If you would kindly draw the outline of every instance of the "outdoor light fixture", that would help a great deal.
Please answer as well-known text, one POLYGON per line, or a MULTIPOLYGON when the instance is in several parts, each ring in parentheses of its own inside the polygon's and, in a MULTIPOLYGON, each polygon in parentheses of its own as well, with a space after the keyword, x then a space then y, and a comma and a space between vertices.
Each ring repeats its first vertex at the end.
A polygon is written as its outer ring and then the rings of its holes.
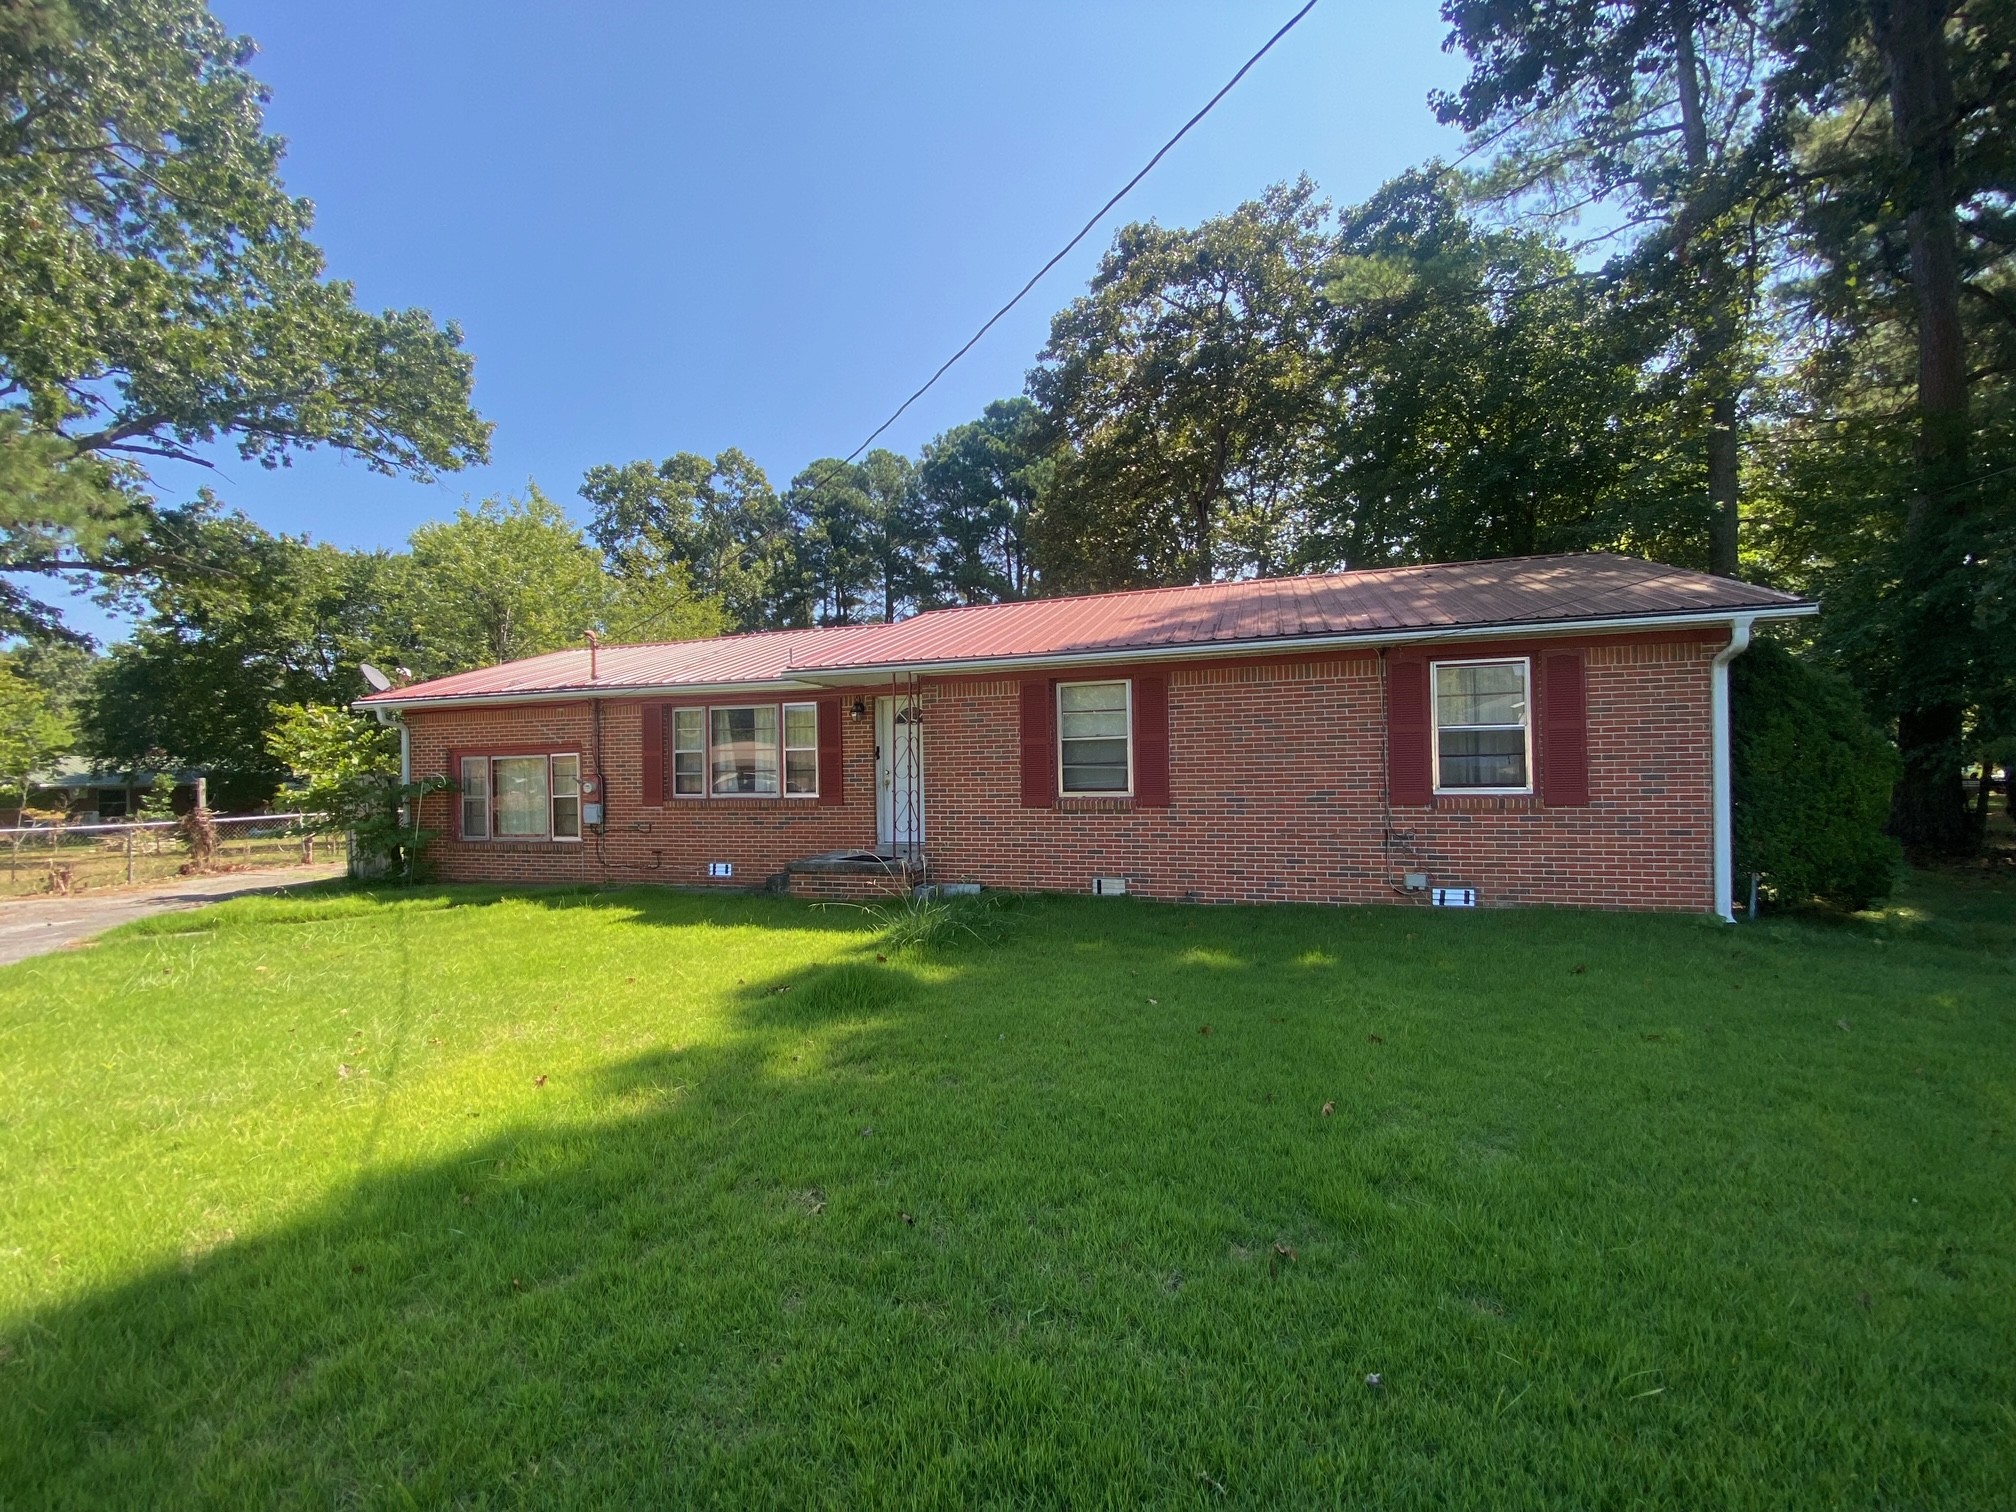
POLYGON ((857 721, 865 717, 866 709, 864 700, 858 698, 853 701, 850 713, 852 719, 857 721))

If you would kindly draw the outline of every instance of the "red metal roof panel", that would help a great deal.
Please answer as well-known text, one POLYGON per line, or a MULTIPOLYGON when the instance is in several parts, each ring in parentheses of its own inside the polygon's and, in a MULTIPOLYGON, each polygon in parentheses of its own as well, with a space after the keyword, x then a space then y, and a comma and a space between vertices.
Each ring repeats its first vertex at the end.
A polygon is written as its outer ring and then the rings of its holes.
POLYGON ((764 632, 697 641, 603 647, 591 682, 588 650, 573 649, 430 681, 366 699, 366 703, 522 696, 783 682, 839 672, 867 673, 929 666, 1296 641, 1314 637, 1393 634, 1747 611, 1799 611, 1811 607, 1796 596, 1728 579, 1603 552, 1377 569, 931 610, 898 623, 764 632))

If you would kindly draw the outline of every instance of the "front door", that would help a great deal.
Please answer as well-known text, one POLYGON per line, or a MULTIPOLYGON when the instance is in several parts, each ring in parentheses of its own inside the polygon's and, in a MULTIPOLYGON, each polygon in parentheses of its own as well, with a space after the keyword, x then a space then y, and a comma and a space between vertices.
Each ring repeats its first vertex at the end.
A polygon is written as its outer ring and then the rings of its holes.
POLYGON ((924 830, 921 711, 908 702, 885 696, 876 700, 876 768, 879 846, 887 849, 912 848, 923 844, 924 830))

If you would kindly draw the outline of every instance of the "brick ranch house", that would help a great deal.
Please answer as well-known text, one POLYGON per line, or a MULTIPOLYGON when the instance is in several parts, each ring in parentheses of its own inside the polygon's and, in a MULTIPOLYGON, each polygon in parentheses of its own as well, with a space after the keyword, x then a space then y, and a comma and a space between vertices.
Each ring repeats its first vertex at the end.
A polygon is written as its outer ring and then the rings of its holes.
POLYGON ((1730 913, 1727 664, 1747 646, 1753 623, 1815 613, 1815 604, 1761 587, 1610 554, 1576 554, 1235 582, 935 610, 892 624, 784 630, 699 641, 568 650, 378 693, 358 705, 400 725, 409 773, 451 779, 423 808, 438 872, 449 880, 767 886, 837 898, 924 880, 1017 890, 1122 891, 1176 900, 1537 904, 1730 913))

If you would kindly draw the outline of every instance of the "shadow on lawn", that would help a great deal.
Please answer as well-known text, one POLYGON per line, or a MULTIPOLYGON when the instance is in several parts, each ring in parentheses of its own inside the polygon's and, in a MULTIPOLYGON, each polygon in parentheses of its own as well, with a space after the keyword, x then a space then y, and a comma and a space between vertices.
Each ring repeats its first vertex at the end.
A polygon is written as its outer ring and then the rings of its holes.
MULTIPOLYGON (((278 1232, 234 1243, 36 1317, 0 1344, 0 1506, 398 1505, 519 1495, 635 1504, 650 1485, 760 1501, 791 1476, 785 1449, 802 1423, 788 1402, 825 1396, 868 1362, 847 1359, 837 1316, 863 1305, 856 1270, 915 1233, 899 1220, 898 1152, 861 1135, 861 1081, 846 1073, 887 1029, 869 1021, 920 1008, 931 995, 902 972, 846 963, 747 988, 738 1005, 748 1027, 724 1045, 658 1051, 603 1069, 593 1118, 560 1128, 512 1129, 437 1165, 374 1175, 278 1232), (790 1076, 792 1046, 844 1022, 846 1044, 825 1076, 790 1076)), ((865 1374, 882 1390, 886 1358, 865 1374)))
MULTIPOLYGON (((1776 1480, 1781 1504, 1824 1498, 1783 1464, 1824 1465, 1854 1424, 1907 1505, 1965 1459, 1899 1405, 1881 1423, 1812 1411, 1829 1388, 1803 1347, 1744 1372, 1730 1400, 1785 1394, 1796 1411, 1751 1424, 1710 1379, 1646 1387, 1632 1349, 1677 1289, 1693 1292, 1675 1330, 1706 1357, 1791 1328, 1838 1370, 1862 1348, 1864 1314, 1837 1298, 1823 1325, 1768 1288, 1725 1298, 1719 1287, 1749 1251, 1689 1265, 1696 1209, 1622 1211, 1613 1197, 1670 1154, 1635 1102, 1621 1144, 1542 1174, 1507 1147, 1466 1152, 1480 1109, 1426 1080, 1390 1106, 1415 1121, 1362 1126, 1273 1105, 1293 1060, 1234 1062, 1229 1050, 1318 1001, 1292 996, 1315 972, 1344 992, 1367 962, 1443 984, 1434 955, 1513 930, 1501 919, 1438 919, 1431 952, 1405 915, 1324 914, 1323 954, 1294 914, 1032 906, 1028 937, 949 956, 929 970, 880 961, 857 913, 674 892, 439 888, 362 896, 425 911, 515 902, 619 912, 643 924, 848 931, 860 940, 840 961, 747 984, 728 1001, 729 1037, 606 1064, 575 1123, 510 1129, 441 1163, 372 1175, 290 1224, 38 1315, 0 1344, 0 1506, 868 1504, 1149 1504, 1201 1499, 1226 1480, 1253 1505, 1332 1499, 1337 1488, 1478 1505, 1509 1484, 1555 1504, 1713 1503, 1776 1480), (1242 1025, 1183 1006, 1145 1033, 1156 986, 1047 1026, 1064 1039, 1050 1058, 986 1059, 996 1024, 964 1024, 973 1002, 1077 956, 1100 957, 1120 932, 1207 1003, 1233 972, 1272 970, 1242 1025), (1525 1200, 1517 1263, 1532 1314, 1594 1320, 1526 1335, 1493 1215, 1525 1200), (1532 1347, 1552 1359, 1537 1375, 1507 1353, 1532 1347), (1431 1387, 1400 1386, 1405 1348, 1431 1387), (1393 1353, 1367 1361, 1356 1341, 1383 1336, 1393 1353), (1363 1373, 1384 1367, 1396 1389, 1369 1392, 1363 1373)), ((1647 921, 1594 949, 1586 918, 1537 914, 1515 922, 1528 963, 1559 944, 1561 994, 1660 941, 1720 940, 1684 921, 1647 921)), ((1615 1038, 1635 1086, 1667 1073, 1672 1045, 1632 1024, 1615 1038)), ((247 906, 242 922, 277 922, 351 904, 333 895, 247 906)), ((1690 1197, 1715 1176, 1684 1161, 1660 1180, 1690 1197)), ((1353 1020, 1349 1043, 1368 1064, 1391 1048, 1353 1020)))

